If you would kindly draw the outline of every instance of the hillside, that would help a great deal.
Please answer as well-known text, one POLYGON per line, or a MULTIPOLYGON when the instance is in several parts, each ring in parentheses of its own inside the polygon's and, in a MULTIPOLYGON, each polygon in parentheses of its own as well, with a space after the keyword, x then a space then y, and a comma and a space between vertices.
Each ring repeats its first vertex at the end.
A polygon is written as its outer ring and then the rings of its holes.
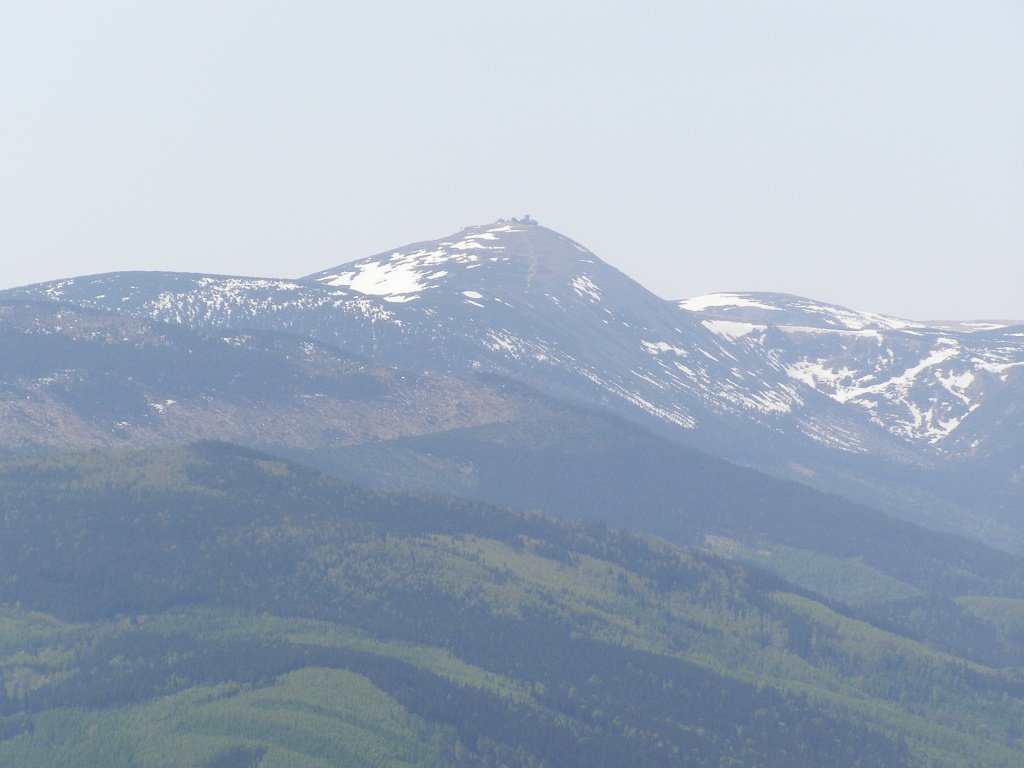
MULTIPOLYGON (((1011 595, 1018 584, 1007 576, 1015 559, 959 538, 927 532, 864 507, 734 465, 645 430, 607 412, 560 401, 502 377, 477 373, 461 377, 405 373, 311 340, 267 331, 212 333, 64 304, 0 302, 0 338, 7 353, 0 362, 0 429, 7 454, 36 453, 73 448, 149 448, 205 439, 232 441, 291 458, 339 476, 385 489, 436 492, 658 535, 682 546, 705 546, 724 537, 739 555, 785 547, 807 555, 863 561, 857 568, 881 586, 883 594, 958 593, 978 589, 1011 595)), ((776 554, 765 567, 787 569, 790 558, 776 554)))
MULTIPOLYGON (((0 669, 3 673, 0 763, 13 766, 128 764, 143 766, 507 765, 912 766, 1011 766, 1021 763, 1024 683, 1014 674, 937 649, 925 630, 915 638, 756 569, 593 525, 566 524, 442 497, 379 492, 344 483, 271 457, 219 443, 145 453, 85 454, 8 459, 0 467, 3 536, 0 540, 0 597, 6 605, 0 623, 0 669)), ((1017 601, 964 594, 956 597, 995 638, 1012 639, 1017 601)))
POLYGON ((0 453, 96 448, 134 448, 173 445, 204 439, 304 448, 340 445, 497 421, 530 411, 533 398, 513 392, 499 382, 470 381, 429 374, 412 375, 313 340, 267 331, 207 333, 149 320, 62 304, 13 301, 0 304, 0 453))

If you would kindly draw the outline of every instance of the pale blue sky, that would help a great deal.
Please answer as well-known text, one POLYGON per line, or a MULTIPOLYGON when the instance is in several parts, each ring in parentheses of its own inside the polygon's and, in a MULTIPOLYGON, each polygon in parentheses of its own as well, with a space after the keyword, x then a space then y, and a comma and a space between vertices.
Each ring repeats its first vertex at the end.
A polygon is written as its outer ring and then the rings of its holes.
POLYGON ((0 2, 0 288, 70 275, 125 269, 164 269, 294 277, 412 241, 445 235, 461 226, 529 212, 669 299, 720 290, 783 290, 860 308, 919 318, 1024 317, 1024 7, 1019 0, 844 2, 536 2, 328 3, 306 2, 0 2))

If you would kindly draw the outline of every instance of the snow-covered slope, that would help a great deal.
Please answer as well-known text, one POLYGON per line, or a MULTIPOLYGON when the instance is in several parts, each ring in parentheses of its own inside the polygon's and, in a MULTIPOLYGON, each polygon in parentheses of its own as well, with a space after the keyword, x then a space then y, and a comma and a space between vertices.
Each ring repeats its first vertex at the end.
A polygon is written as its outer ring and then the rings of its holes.
POLYGON ((470 228, 440 240, 418 243, 293 280, 168 273, 122 273, 70 279, 5 292, 8 297, 57 300, 200 328, 257 328, 309 336, 394 365, 447 372, 488 371, 518 378, 552 393, 603 404, 677 428, 733 434, 733 449, 747 441, 745 429, 809 440, 836 451, 893 455, 912 461, 916 451, 928 455, 1021 361, 1022 338, 1002 328, 970 332, 893 319, 779 294, 717 294, 677 303, 663 300, 596 257, 579 243, 533 222, 512 220, 470 228))
POLYGON ((586 391, 599 400, 620 401, 678 427, 694 427, 703 412, 730 413, 745 419, 787 413, 801 405, 798 387, 778 375, 768 375, 756 361, 737 361, 729 345, 698 322, 679 316, 669 304, 597 258, 583 246, 535 223, 499 222, 493 225, 471 228, 439 241, 417 244, 305 277, 326 286, 357 290, 378 296, 406 322, 432 328, 436 338, 435 347, 451 366, 498 371, 567 391, 586 391))
POLYGON ((1004 389, 1013 377, 1024 377, 1024 327, 988 322, 927 324, 858 311, 783 294, 756 293, 722 294, 703 296, 679 302, 679 307, 725 338, 756 337, 765 352, 781 362, 789 376, 843 404, 868 414, 872 422, 909 442, 929 444, 945 451, 965 452, 982 449, 985 437, 978 436, 965 445, 956 436, 962 421, 1004 389))
POLYGON ((691 428, 710 413, 748 419, 777 418, 803 406, 800 388, 770 361, 735 357, 732 344, 603 262, 578 243, 534 223, 512 221, 471 228, 441 240, 415 244, 295 280, 286 280, 163 273, 122 273, 70 279, 6 292, 10 298, 44 298, 203 328, 261 328, 311 336, 392 363, 418 369, 490 371, 510 375, 566 394, 634 409, 676 427, 691 428))
POLYGON ((782 294, 715 294, 680 302, 664 300, 596 257, 582 245, 531 220, 510 220, 469 228, 441 239, 413 244, 293 280, 168 273, 121 273, 69 279, 0 293, 0 298, 64 302, 207 330, 261 329, 309 337, 402 369, 455 375, 493 373, 522 381, 549 395, 602 406, 721 456, 912 515, 944 515, 942 526, 957 529, 961 507, 933 488, 936 477, 951 477, 950 456, 973 462, 965 471, 981 485, 1007 482, 1005 465, 995 480, 981 462, 989 445, 1003 457, 1015 456, 1019 380, 1024 376, 1024 328, 989 324, 929 324, 871 314, 782 294))
POLYGON ((330 289, 293 280, 164 272, 122 272, 68 279, 2 292, 0 296, 17 299, 46 299, 104 311, 111 311, 198 328, 257 328, 321 337, 328 328, 336 329, 326 340, 342 341, 341 346, 361 352, 369 343, 361 331, 377 322, 393 322, 395 318, 385 303, 376 298, 341 288, 330 289))

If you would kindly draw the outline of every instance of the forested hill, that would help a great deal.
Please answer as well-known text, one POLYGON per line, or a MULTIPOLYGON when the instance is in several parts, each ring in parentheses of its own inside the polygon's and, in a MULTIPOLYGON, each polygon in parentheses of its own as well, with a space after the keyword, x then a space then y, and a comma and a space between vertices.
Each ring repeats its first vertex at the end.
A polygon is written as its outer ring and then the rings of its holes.
MULTIPOLYGON (((1017 766, 1024 762, 1024 680, 1007 670, 1024 634, 1024 603, 994 593, 941 595, 960 619, 962 632, 934 635, 929 625, 908 626, 899 610, 849 608, 755 568, 594 525, 571 524, 443 497, 381 492, 347 484, 265 455, 214 442, 182 449, 116 454, 96 453, 8 459, 0 467, 0 603, 0 683, 0 766, 123 766, 196 768, 367 766, 787 766, 1017 766), (971 646, 971 637, 988 638, 987 648, 971 646)), ((1013 581, 1009 572, 985 585, 1013 581)))
POLYGON ((636 427, 608 413, 535 400, 533 408, 501 421, 351 445, 303 450, 273 449, 338 477, 381 488, 444 493, 570 520, 594 520, 612 527, 658 536, 683 547, 706 546, 799 580, 809 587, 840 599, 867 602, 901 595, 990 593, 1005 596, 1024 595, 1024 559, 957 535, 927 529, 839 497, 731 464, 636 427), (794 563, 802 558, 804 564, 797 574, 794 563), (846 564, 840 577, 836 563, 846 564))

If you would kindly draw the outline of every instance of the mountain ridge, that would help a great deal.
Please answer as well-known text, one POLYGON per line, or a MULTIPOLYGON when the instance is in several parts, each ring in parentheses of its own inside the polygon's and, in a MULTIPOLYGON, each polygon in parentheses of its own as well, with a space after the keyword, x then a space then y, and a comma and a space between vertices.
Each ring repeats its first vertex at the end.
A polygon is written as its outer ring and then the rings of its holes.
POLYGON ((950 501, 936 494, 932 477, 951 473, 971 489, 937 525, 956 530, 958 514, 978 521, 996 516, 1002 525, 1014 525, 1012 509, 1022 491, 1015 478, 1014 395, 1024 371, 1024 334, 1013 328, 966 331, 889 318, 780 294, 718 294, 718 300, 665 301, 596 257, 578 242, 529 221, 473 226, 447 237, 416 243, 291 280, 160 273, 118 273, 59 281, 2 292, 0 298, 23 298, 70 303, 218 333, 247 329, 288 333, 336 346, 384 365, 454 377, 483 372, 518 380, 551 396, 606 408, 677 440, 737 462, 843 494, 923 522, 950 501), (797 323, 768 323, 784 314, 797 323), (901 479, 888 470, 903 466, 901 479))

